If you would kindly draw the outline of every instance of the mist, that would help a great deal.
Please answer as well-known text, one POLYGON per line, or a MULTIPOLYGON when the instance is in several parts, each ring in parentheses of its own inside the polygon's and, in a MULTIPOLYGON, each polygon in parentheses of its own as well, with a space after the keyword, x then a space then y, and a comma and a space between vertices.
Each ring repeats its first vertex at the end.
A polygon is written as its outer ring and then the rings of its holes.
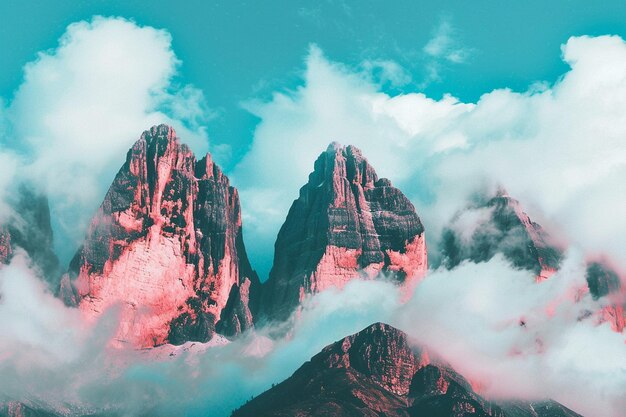
POLYGON ((229 342, 219 337, 205 345, 191 342, 179 347, 168 345, 141 351, 110 346, 108 342, 115 330, 115 309, 108 311, 96 325, 83 324, 78 310, 66 307, 46 290, 22 253, 16 256, 10 264, 0 270, 0 328, 4 336, 0 343, 1 369, 0 392, 7 398, 52 405, 76 415, 87 410, 106 410, 118 415, 169 415, 174 414, 228 416, 232 410, 290 376, 296 369, 327 345, 379 321, 391 324, 406 332, 420 346, 449 363, 468 379, 482 387, 480 394, 492 398, 554 399, 586 416, 623 417, 626 382, 626 359, 623 354, 623 335, 613 332, 607 322, 599 324, 597 317, 583 313, 598 311, 604 301, 596 301, 586 292, 585 263, 580 251, 570 250, 558 273, 545 282, 536 283, 532 273, 515 269, 499 255, 484 263, 463 263, 453 270, 434 270, 419 284, 409 302, 401 303, 398 288, 383 278, 372 281, 353 280, 343 290, 331 289, 306 299, 300 314, 285 323, 273 324, 249 332, 229 342))

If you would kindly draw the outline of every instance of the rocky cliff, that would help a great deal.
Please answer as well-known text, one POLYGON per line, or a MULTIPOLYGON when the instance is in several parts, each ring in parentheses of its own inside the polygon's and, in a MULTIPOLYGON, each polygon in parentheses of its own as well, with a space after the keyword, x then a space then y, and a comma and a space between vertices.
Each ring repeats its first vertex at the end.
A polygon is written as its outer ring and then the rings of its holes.
POLYGON ((262 416, 354 416, 493 417, 575 417, 580 415, 552 401, 531 402, 494 403, 486 400, 476 393, 465 379, 446 364, 432 359, 433 355, 412 346, 404 333, 386 324, 377 323, 356 334, 345 338, 328 346, 297 370, 291 377, 252 400, 233 413, 233 417, 262 416))
POLYGON ((209 155, 198 161, 188 147, 182 144, 171 127, 160 125, 145 132, 128 152, 126 161, 116 176, 89 228, 84 243, 71 262, 69 271, 62 280, 60 293, 67 304, 78 306, 88 319, 93 320, 118 305, 119 323, 116 339, 140 347, 149 347, 167 343, 179 344, 189 340, 208 341, 218 327, 225 335, 233 335, 251 327, 253 320, 253 299, 260 284, 248 260, 243 242, 239 194, 209 155))
POLYGON ((53 236, 49 206, 47 197, 37 191, 31 186, 22 183, 14 192, 8 202, 11 209, 7 219, 0 227, 0 263, 9 263, 18 247, 24 250, 39 274, 54 290, 57 286, 60 276, 58 259, 53 251, 53 236))
POLYGON ((330 287, 342 287, 351 280, 357 277, 371 278, 382 272, 408 289, 426 273, 427 261, 424 228, 410 201, 386 179, 378 177, 374 169, 362 155, 359 149, 352 146, 344 147, 333 142, 317 159, 307 184, 302 187, 298 198, 292 205, 276 240, 273 268, 263 290, 262 309, 267 317, 273 319, 285 319, 308 294, 316 293, 330 287))

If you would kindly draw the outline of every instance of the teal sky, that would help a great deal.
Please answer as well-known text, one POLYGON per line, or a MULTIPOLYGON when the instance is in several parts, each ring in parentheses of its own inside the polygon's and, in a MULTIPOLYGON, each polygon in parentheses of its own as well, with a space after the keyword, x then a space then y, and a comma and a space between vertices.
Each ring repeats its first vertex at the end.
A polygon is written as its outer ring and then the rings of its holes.
POLYGON ((270 92, 297 85, 309 43, 318 44, 330 59, 350 65, 356 65, 368 59, 394 60, 411 73, 411 81, 402 86, 386 86, 403 92, 422 91, 435 99, 448 92, 464 101, 476 101, 483 93, 502 87, 522 91, 535 81, 552 82, 567 69, 560 57, 560 47, 570 36, 616 34, 626 37, 626 3, 618 1, 591 2, 587 1, 415 1, 284 1, 270 0, 261 2, 195 1, 15 1, 0 1, 0 57, 0 95, 8 100, 21 81, 23 65, 34 59, 36 52, 54 47, 68 24, 97 15, 127 17, 140 24, 166 29, 172 34, 174 50, 183 63, 180 72, 180 82, 193 84, 204 92, 209 106, 217 115, 207 127, 213 144, 225 143, 232 145, 233 159, 223 162, 227 170, 235 165, 250 143, 256 119, 242 108, 242 101, 267 96, 270 92), (449 24, 456 46, 468 52, 462 63, 444 61, 439 68, 439 79, 426 84, 428 56, 423 49, 443 22, 449 24))

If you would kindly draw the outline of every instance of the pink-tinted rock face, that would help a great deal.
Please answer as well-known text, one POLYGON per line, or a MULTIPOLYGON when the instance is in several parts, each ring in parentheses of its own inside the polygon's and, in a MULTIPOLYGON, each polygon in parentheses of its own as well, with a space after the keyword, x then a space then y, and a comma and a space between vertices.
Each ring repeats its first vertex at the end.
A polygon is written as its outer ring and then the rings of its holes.
POLYGON ((258 279, 251 268, 243 245, 239 199, 236 189, 230 186, 228 179, 212 161, 209 154, 199 162, 188 147, 180 142, 172 128, 162 125, 145 132, 129 151, 126 162, 119 171, 89 229, 84 244, 75 256, 61 286, 61 294, 67 303, 77 305, 88 319, 94 320, 113 306, 119 306, 119 327, 116 338, 139 347, 150 347, 168 342, 178 344, 189 340, 206 341, 212 337, 216 325, 221 319, 228 323, 237 322, 239 326, 223 326, 224 332, 229 335, 250 328, 252 321, 248 302, 251 294, 258 289, 258 279), (238 308, 229 310, 230 317, 223 314, 230 298, 239 298, 238 308))
POLYGON ((427 261, 424 228, 410 201, 385 178, 379 179, 373 168, 355 147, 332 144, 318 158, 307 184, 301 188, 299 198, 295 200, 277 237, 273 268, 263 290, 263 310, 268 317, 283 319, 309 294, 316 293, 330 287, 342 287, 357 276, 371 278, 382 272, 386 272, 399 283, 409 288, 426 273, 427 261))
POLYGON ((547 279, 558 269, 561 257, 560 251, 550 240, 547 234, 540 225, 532 221, 522 209, 518 201, 510 197, 503 190, 494 197, 480 202, 458 213, 449 226, 444 231, 442 239, 443 264, 449 268, 455 267, 462 261, 467 259, 477 262, 487 261, 497 253, 502 253, 514 266, 535 272, 538 280, 547 279))

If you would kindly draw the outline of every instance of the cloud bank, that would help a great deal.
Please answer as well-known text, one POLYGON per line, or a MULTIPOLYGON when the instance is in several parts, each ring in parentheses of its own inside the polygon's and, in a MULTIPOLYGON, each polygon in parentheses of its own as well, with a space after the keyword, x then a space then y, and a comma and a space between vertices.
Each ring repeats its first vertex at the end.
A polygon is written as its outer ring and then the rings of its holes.
POLYGON ((171 37, 167 31, 140 26, 127 19, 96 17, 91 20, 70 24, 54 49, 38 53, 36 60, 24 66, 24 79, 11 100, 6 103, 3 123, 2 158, 17 161, 8 151, 21 155, 21 164, 12 170, 3 167, 1 185, 13 182, 12 176, 18 171, 20 179, 28 178, 49 194, 59 237, 57 245, 66 261, 83 236, 86 224, 97 207, 129 148, 145 129, 160 123, 170 123, 190 146, 200 154, 208 150, 208 137, 204 125, 210 113, 206 107, 202 92, 189 85, 180 85, 177 76, 181 64, 171 48, 171 37))
POLYGON ((163 346, 151 352, 109 349, 106 342, 112 334, 115 312, 104 316, 101 322, 91 328, 82 323, 75 310, 67 310, 44 289, 35 276, 30 275, 22 255, 16 257, 9 266, 0 270, 0 290, 5 301, 0 304, 0 327, 4 335, 0 351, 4 360, 0 362, 2 375, 11 375, 0 382, 0 392, 14 399, 50 404, 73 415, 83 412, 104 409, 123 415, 202 415, 228 416, 234 408, 286 378, 325 346, 378 321, 387 322, 405 331, 419 344, 447 361, 467 378, 481 386, 481 394, 496 398, 555 399, 586 416, 622 417, 625 404, 626 370, 623 335, 613 332, 608 324, 597 325, 593 316, 578 320, 587 310, 596 311, 601 304, 579 290, 585 286, 584 260, 580 253, 573 252, 568 255, 560 271, 548 281, 537 284, 532 273, 513 269, 500 255, 485 263, 465 263, 454 269, 433 271, 423 280, 407 303, 401 303, 398 288, 385 281, 352 281, 342 291, 331 289, 307 299, 298 320, 248 333, 230 343, 204 347, 189 342, 182 348, 163 346))
POLYGON ((241 191, 250 250, 255 261, 272 258, 268 251, 300 185, 304 183, 316 156, 332 141, 359 146, 381 176, 389 178, 412 199, 424 221, 430 242, 437 241, 442 227, 473 193, 486 187, 504 186, 512 196, 519 199, 532 217, 561 239, 580 246, 590 255, 604 253, 624 268, 626 264, 623 254, 626 249, 626 219, 622 214, 626 185, 626 90, 626 42, 617 36, 588 37, 572 37, 562 46, 562 57, 571 69, 552 84, 539 83, 520 93, 503 88, 483 95, 477 103, 464 103, 451 96, 435 100, 420 93, 410 93, 391 96, 361 72, 328 60, 317 46, 312 47, 307 57, 302 85, 294 90, 276 92, 270 101, 250 103, 247 108, 261 119, 256 129, 251 149, 234 171, 233 176, 241 191))

